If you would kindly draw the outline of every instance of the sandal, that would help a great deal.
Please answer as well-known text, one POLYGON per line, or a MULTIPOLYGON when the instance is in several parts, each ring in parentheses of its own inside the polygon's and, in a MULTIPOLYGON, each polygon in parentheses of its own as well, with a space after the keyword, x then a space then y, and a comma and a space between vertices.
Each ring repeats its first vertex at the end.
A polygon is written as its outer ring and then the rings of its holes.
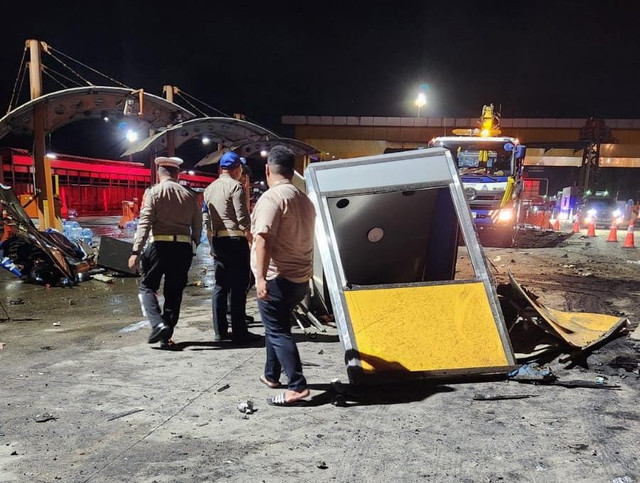
POLYGON ((268 387, 272 389, 277 389, 282 387, 282 384, 279 382, 274 382, 269 380, 263 375, 262 374, 259 378, 260 382, 261 382, 268 387))
POLYGON ((303 406, 307 405, 309 401, 303 400, 302 399, 288 402, 286 400, 286 393, 282 393, 274 397, 267 398, 267 404, 273 406, 286 407, 290 407, 303 406))

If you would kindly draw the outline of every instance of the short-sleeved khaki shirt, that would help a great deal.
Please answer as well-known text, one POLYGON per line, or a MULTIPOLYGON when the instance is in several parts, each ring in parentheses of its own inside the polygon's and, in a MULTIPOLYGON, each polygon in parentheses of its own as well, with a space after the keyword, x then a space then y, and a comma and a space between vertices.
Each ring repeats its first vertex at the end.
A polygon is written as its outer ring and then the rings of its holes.
POLYGON ((199 244, 202 234, 202 214, 197 195, 193 190, 180 184, 176 179, 166 179, 148 189, 145 193, 132 249, 133 253, 140 253, 150 235, 189 235, 194 243, 199 244))
MULTIPOLYGON (((266 279, 271 280, 277 277, 283 277, 293 282, 300 283, 308 281, 312 275, 313 250, 314 240, 315 209, 309 198, 286 179, 280 182, 266 191, 259 199, 251 215, 251 230, 254 237, 260 234, 268 235, 271 247, 271 254, 266 279)), ((251 264, 254 274, 257 278, 255 243, 251 251, 251 264)))
POLYGON ((205 222, 207 230, 217 231, 224 230, 240 230, 242 231, 250 229, 250 220, 244 190, 240 182, 234 179, 224 172, 204 190, 204 199, 207 209, 207 215, 205 218, 205 222))

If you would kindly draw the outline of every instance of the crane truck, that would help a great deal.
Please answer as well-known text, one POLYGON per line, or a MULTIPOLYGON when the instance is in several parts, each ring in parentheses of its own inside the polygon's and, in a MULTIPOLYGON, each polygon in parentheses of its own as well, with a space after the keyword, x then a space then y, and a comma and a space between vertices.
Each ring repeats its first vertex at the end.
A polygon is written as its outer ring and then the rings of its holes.
POLYGON ((478 234, 483 243, 501 246, 512 246, 521 215, 521 201, 523 189, 522 170, 526 149, 517 138, 500 136, 499 115, 494 112, 493 104, 483 106, 482 115, 479 121, 479 127, 470 129, 453 129, 453 136, 436 137, 429 142, 429 147, 444 147, 450 151, 456 163, 463 187, 478 234))

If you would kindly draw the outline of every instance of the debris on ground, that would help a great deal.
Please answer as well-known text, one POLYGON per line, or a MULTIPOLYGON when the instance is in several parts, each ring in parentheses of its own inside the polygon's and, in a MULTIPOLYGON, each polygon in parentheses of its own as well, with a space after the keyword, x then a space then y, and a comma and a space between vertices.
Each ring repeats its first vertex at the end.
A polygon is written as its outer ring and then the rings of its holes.
POLYGON ((511 395, 507 394, 480 393, 479 393, 473 395, 473 400, 483 401, 496 400, 502 400, 521 399, 533 397, 537 397, 537 395, 527 394, 515 394, 511 395))
POLYGON ((617 390, 622 388, 618 385, 608 385, 601 382, 596 382, 576 380, 560 381, 559 380, 551 383, 551 385, 561 386, 567 388, 579 388, 598 389, 617 390))
POLYGON ((230 385, 228 384, 226 384, 217 389, 217 392, 222 392, 230 388, 230 385))
POLYGON ((0 350, 4 350, 6 346, 6 344, 4 343, 0 343, 0 350))
POLYGON ((255 411, 253 404, 253 401, 249 400, 245 400, 247 401, 243 401, 238 404, 238 410, 246 415, 251 414, 253 414, 255 411))
POLYGON ((328 466, 325 461, 317 461, 316 463, 316 467, 320 469, 328 469, 328 466))
POLYGON ((114 278, 113 277, 101 274, 94 274, 96 275, 92 275, 92 278, 96 280, 101 281, 105 283, 113 283, 114 278))
POLYGON ((20 305, 24 304, 24 303, 23 299, 19 298, 11 300, 9 302, 10 305, 20 305))
POLYGON ((43 231, 39 231, 22 206, 11 187, 0 184, 0 204, 2 208, 4 225, 3 240, 0 244, 0 266, 14 275, 28 282, 44 285, 74 286, 79 280, 78 275, 91 269, 95 264, 95 254, 91 245, 82 240, 72 240, 62 233, 50 227, 43 231))
POLYGON ((135 409, 124 412, 107 419, 107 421, 111 421, 122 418, 135 413, 143 411, 145 409, 139 408, 135 409))
POLYGON ((46 412, 42 413, 35 416, 35 421, 39 423, 44 422, 46 422, 51 420, 55 420, 58 419, 51 414, 46 412))
POLYGON ((531 361, 555 352, 569 354, 558 361, 563 363, 586 357, 593 350, 623 334, 628 330, 629 321, 627 318, 595 313, 579 312, 565 312, 545 307, 538 299, 538 296, 519 284, 509 270, 509 284, 498 285, 497 290, 513 346, 516 358, 520 362, 531 361))
POLYGON ((531 364, 526 364, 511 372, 507 375, 508 379, 520 382, 547 382, 556 380, 556 376, 548 366, 541 366, 536 363, 529 363, 531 364))

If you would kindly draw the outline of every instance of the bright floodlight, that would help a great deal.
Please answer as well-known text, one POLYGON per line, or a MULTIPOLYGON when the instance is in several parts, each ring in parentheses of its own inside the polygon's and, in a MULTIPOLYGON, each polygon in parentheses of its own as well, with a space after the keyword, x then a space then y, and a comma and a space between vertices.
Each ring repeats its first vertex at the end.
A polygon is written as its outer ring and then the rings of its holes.
POLYGON ((51 153, 51 152, 46 154, 46 157, 50 159, 57 159, 57 155, 55 153, 51 153))
POLYGON ((211 142, 210 138, 207 137, 203 137, 202 140, 202 144, 205 145, 211 144, 209 143, 211 142))
POLYGON ((422 106, 426 105, 426 95, 422 92, 421 91, 418 95, 417 99, 415 101, 415 105, 419 108, 424 107, 422 106))
POLYGON ((267 150, 262 150, 260 153, 261 157, 265 158, 266 156, 267 158, 268 154, 267 150))
POLYGON ((135 142, 138 138, 138 133, 132 130, 128 130, 126 136, 127 140, 130 142, 135 142))

